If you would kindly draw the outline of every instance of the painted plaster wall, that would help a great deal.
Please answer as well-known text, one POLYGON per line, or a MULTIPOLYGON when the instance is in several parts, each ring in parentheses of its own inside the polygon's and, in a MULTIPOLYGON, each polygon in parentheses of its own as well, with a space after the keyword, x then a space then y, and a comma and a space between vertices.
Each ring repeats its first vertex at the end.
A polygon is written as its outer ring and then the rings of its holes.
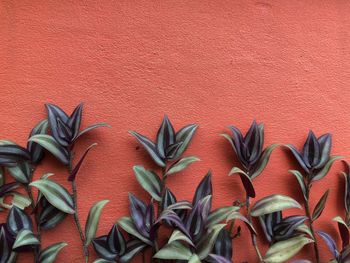
MULTIPOLYGON (((133 164, 142 164, 152 168, 152 162, 142 150, 136 150, 137 142, 126 132, 131 129, 150 136, 154 135, 164 113, 168 114, 177 128, 191 122, 200 123, 200 129, 187 153, 199 156, 203 161, 195 164, 183 174, 169 178, 168 184, 180 198, 191 198, 196 185, 210 167, 214 173, 214 205, 228 205, 235 199, 243 197, 239 179, 226 177, 235 162, 232 150, 219 135, 230 123, 246 130, 254 118, 266 124, 266 145, 275 142, 296 144, 300 148, 310 128, 317 133, 331 132, 334 136, 333 153, 350 156, 349 112, 350 52, 350 5, 348 1, 118 1, 5 1, 0 1, 0 137, 13 139, 24 145, 30 128, 45 115, 44 102, 55 102, 69 111, 82 100, 86 103, 84 125, 97 121, 108 121, 114 129, 102 129, 85 138, 79 146, 84 147, 95 141, 100 144, 89 157, 78 178, 80 215, 85 218, 94 200, 111 199, 103 214, 99 234, 105 233, 117 218, 127 213, 127 192, 133 192, 142 197, 146 196, 135 180, 132 171, 133 164)), ((256 180, 258 198, 277 191, 302 201, 301 196, 296 192, 297 184, 287 170, 298 166, 291 161, 289 153, 279 149, 273 153, 270 163, 262 176, 256 180)), ((312 199, 316 201, 327 188, 331 189, 328 206, 317 226, 336 235, 335 225, 328 223, 342 208, 341 182, 339 171, 343 167, 339 164, 334 166, 328 178, 314 187, 312 199)), ((82 262, 80 244, 71 218, 67 220, 55 230, 43 234, 45 244, 63 240, 69 243, 57 262, 82 262)), ((256 262, 256 257, 246 235, 235 243, 235 262, 256 262)), ((51 158, 49 164, 41 168, 43 173, 50 166, 59 181, 66 184, 65 171, 51 158)), ((323 262, 331 257, 326 249, 320 249, 323 262)), ((23 255, 19 262, 31 262, 31 257, 23 255)), ((311 258, 313 253, 303 253, 304 257, 311 258)))

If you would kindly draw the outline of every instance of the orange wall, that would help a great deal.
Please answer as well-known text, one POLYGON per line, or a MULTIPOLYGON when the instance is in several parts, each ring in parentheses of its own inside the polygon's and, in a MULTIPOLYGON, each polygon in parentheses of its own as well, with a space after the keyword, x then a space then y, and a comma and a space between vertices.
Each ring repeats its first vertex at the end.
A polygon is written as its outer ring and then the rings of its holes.
MULTIPOLYGON (((79 175, 79 214, 85 219, 89 209, 95 200, 111 199, 103 213, 98 234, 106 233, 116 219, 127 213, 127 192, 133 192, 143 197, 147 197, 135 180, 132 171, 133 164, 142 164, 152 168, 152 162, 142 149, 136 150, 137 143, 127 132, 130 128, 150 136, 154 136, 165 112, 177 128, 193 121, 201 125, 187 154, 198 155, 203 161, 192 165, 185 173, 169 178, 168 184, 180 198, 191 198, 196 185, 210 167, 214 173, 214 205, 228 205, 234 199, 243 198, 243 191, 238 178, 226 176, 234 163, 233 153, 226 141, 219 136, 230 123, 246 129, 254 118, 266 124, 266 142, 292 143, 301 146, 310 128, 317 133, 331 132, 334 136, 333 154, 350 155, 349 110, 350 88, 350 2, 344 1, 139 1, 5 1, 0 2, 0 86, 1 92, 0 115, 0 138, 13 138, 19 143, 24 144, 31 127, 45 115, 44 102, 55 102, 70 112, 79 101, 86 101, 84 125, 97 121, 108 121, 114 129, 102 129, 87 137, 79 144, 83 148, 96 140, 99 145, 88 158, 79 175)), ((288 152, 278 149, 273 154, 266 170, 255 182, 258 198, 276 192, 289 195, 302 202, 296 182, 287 171, 298 167, 288 152)), ((329 187, 331 192, 326 211, 316 226, 336 236, 335 225, 329 220, 342 211, 342 187, 339 172, 343 166, 336 164, 324 181, 314 185, 312 197, 315 201, 329 187)), ((57 262, 82 262, 79 239, 71 218, 57 228, 44 234, 45 244, 63 240, 69 243, 57 262)), ((246 260, 255 263, 255 255, 246 234, 235 243, 235 262, 246 260)), ((42 171, 54 171, 59 182, 66 183, 66 173, 51 158, 42 171)), ((323 262, 332 257, 326 249, 320 249, 323 262)), ((19 262, 30 262, 30 255, 22 255, 19 262)), ((304 257, 312 257, 312 247, 309 253, 304 253, 304 257)))

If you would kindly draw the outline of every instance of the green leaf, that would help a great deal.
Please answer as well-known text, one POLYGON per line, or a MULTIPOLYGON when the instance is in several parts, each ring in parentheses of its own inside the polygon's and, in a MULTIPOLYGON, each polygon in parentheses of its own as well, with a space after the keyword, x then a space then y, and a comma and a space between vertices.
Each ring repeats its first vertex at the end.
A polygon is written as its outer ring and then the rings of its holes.
POLYGON ((130 217, 123 217, 118 220, 118 225, 122 228, 128 233, 133 236, 139 239, 145 243, 151 246, 153 246, 153 243, 148 239, 141 235, 137 230, 135 226, 130 217))
POLYGON ((254 168, 254 170, 250 177, 252 179, 256 178, 257 176, 261 174, 261 173, 265 168, 269 160, 271 154, 274 149, 280 145, 276 144, 271 144, 273 145, 269 145, 263 152, 262 155, 257 164, 254 168))
POLYGON ((201 261, 199 257, 197 256, 199 255, 193 254, 190 258, 188 262, 189 263, 201 263, 201 261))
POLYGON ((11 209, 13 206, 14 205, 18 207, 23 210, 30 205, 31 205, 31 199, 28 197, 20 193, 14 192, 10 192, 8 193, 7 193, 3 196, 0 199, 0 206, 7 209, 11 209), (5 200, 8 196, 12 196, 11 204, 6 203, 5 200))
POLYGON ((111 128, 112 126, 106 123, 102 122, 100 123, 96 123, 92 125, 91 125, 84 129, 85 130, 80 131, 76 138, 74 138, 74 141, 78 139, 80 137, 88 132, 97 128, 104 127, 111 128))
POLYGON ((194 245, 192 241, 184 234, 180 231, 178 230, 174 230, 168 241, 168 243, 171 243, 177 241, 183 241, 190 245, 194 247, 194 245))
POLYGON ((69 214, 73 214, 75 213, 74 208, 74 204, 71 196, 69 192, 62 186, 57 183, 47 179, 40 179, 36 181, 35 181, 30 184, 30 186, 33 186, 39 189, 39 190, 53 206, 62 211, 69 214))
POLYGON ((266 197, 256 202, 252 208, 251 213, 252 216, 256 217, 275 212, 280 211, 291 208, 297 208, 301 209, 301 205, 295 200, 290 197, 283 195, 274 194, 266 197))
POLYGON ((327 190, 322 196, 316 205, 313 211, 312 217, 312 221, 314 221, 318 218, 319 218, 323 211, 324 210, 327 199, 328 198, 329 190, 327 190))
POLYGON ((227 224, 218 224, 207 230, 207 232, 200 240, 197 246, 197 253, 200 259, 202 260, 206 258, 212 250, 215 244, 217 238, 220 232, 226 225, 227 224))
POLYGON ((251 179, 248 174, 243 171, 239 168, 237 167, 233 167, 230 172, 229 175, 230 176, 234 174, 239 174, 240 177, 243 185, 245 189, 247 195, 250 197, 254 198, 256 194, 255 195, 255 190, 252 182, 251 179))
POLYGON ((238 211, 240 208, 237 206, 229 206, 225 207, 219 208, 210 213, 207 220, 207 227, 211 227, 222 222, 227 220, 228 216, 232 213, 238 211))
POLYGON ((314 242, 312 239, 307 238, 303 236, 299 236, 291 238, 290 239, 278 242, 272 245, 268 250, 264 258, 264 262, 268 263, 271 262, 276 263, 280 262, 284 262, 286 261, 295 255, 307 244, 314 242))
POLYGON ((346 223, 340 216, 337 216, 332 219, 332 220, 338 223, 342 224, 346 227, 348 228, 347 224, 346 223))
POLYGON ((313 239, 314 239, 314 236, 313 236, 311 231, 309 227, 310 226, 305 225, 307 224, 303 224, 299 226, 295 229, 298 231, 302 233, 304 233, 308 235, 313 239))
POLYGON ((37 143, 48 151, 52 154, 65 165, 68 165, 69 161, 68 153, 65 148, 60 145, 52 136, 43 134, 39 134, 31 137, 28 141, 34 142, 37 143))
POLYGON ((51 245, 40 252, 39 259, 39 263, 51 263, 55 262, 56 259, 58 254, 63 247, 67 246, 67 243, 61 242, 59 243, 58 243, 51 245))
POLYGON ((313 175, 312 182, 313 182, 321 179, 327 175, 332 166, 332 165, 336 160, 341 159, 344 157, 342 156, 331 156, 329 160, 322 169, 322 170, 318 172, 314 177, 313 175))
POLYGON ((27 184, 30 182, 31 178, 31 169, 29 164, 25 162, 16 166, 10 167, 7 168, 8 171, 14 179, 18 182, 23 184, 27 184))
POLYGON ((299 171, 295 170, 289 170, 289 172, 295 176, 298 182, 303 195, 305 201, 307 201, 306 188, 306 187, 303 176, 299 171))
POLYGON ((185 247, 184 245, 177 241, 176 241, 169 244, 167 244, 156 253, 153 257, 154 258, 170 260, 189 260, 192 255, 192 254, 189 248, 185 247))
POLYGON ((85 231, 85 245, 88 246, 95 237, 98 226, 99 221, 102 211, 103 207, 110 201, 108 200, 101 200, 103 201, 96 202, 91 208, 86 222, 85 231))
POLYGON ((198 161, 200 161, 200 159, 194 156, 188 156, 190 157, 185 157, 177 161, 173 164, 171 166, 166 173, 165 176, 169 176, 168 175, 180 172, 186 168, 192 163, 198 161))
POLYGON ((154 173, 145 169, 143 166, 142 166, 137 165, 133 167, 134 173, 138 181, 144 190, 148 192, 156 201, 161 201, 161 183, 158 176, 154 173))
POLYGON ((37 238, 32 231, 25 229, 23 230, 21 230, 17 235, 13 248, 14 249, 24 246, 31 245, 39 245, 40 243, 40 242, 37 238))
POLYGON ((244 216, 241 213, 237 212, 233 212, 227 217, 226 221, 228 222, 229 221, 238 219, 244 222, 251 232, 252 234, 256 234, 256 231, 252 223, 244 216))
POLYGON ((106 259, 98 258, 100 259, 96 259, 93 263, 114 263, 112 261, 104 260, 106 259))
POLYGON ((199 126, 195 124, 191 124, 182 128, 176 133, 175 138, 177 143, 182 142, 181 146, 180 147, 177 151, 176 156, 174 156, 174 159, 176 159, 180 157, 185 151, 189 145, 195 132, 198 127, 199 126))

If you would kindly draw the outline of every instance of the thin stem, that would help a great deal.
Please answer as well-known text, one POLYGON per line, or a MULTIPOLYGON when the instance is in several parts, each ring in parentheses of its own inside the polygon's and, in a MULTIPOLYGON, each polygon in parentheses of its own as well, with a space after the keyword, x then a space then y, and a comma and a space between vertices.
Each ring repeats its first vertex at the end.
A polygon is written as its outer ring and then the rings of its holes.
POLYGON ((317 240, 315 236, 315 232, 313 226, 313 222, 310 209, 309 198, 311 185, 308 180, 307 185, 306 194, 305 207, 306 216, 308 217, 309 224, 310 230, 314 240, 314 249, 315 253, 316 261, 318 263, 320 262, 320 258, 319 253, 318 244, 317 240))
MULTIPOLYGON (((37 237, 39 241, 39 244, 34 251, 34 255, 35 261, 37 263, 39 262, 39 254, 41 250, 41 234, 39 221, 37 212, 36 214, 35 212, 35 217, 34 215, 37 232, 37 237)), ((33 213, 35 210, 35 203, 31 187, 28 185, 26 185, 25 188, 26 191, 28 196, 29 197, 31 202, 31 207, 33 213)))
MULTIPOLYGON (((260 262, 263 262, 263 260, 262 256, 258 247, 257 240, 257 235, 255 233, 251 232, 251 235, 252 243, 254 247, 260 262)), ((250 199, 248 195, 246 197, 246 201, 247 215, 248 219, 251 224, 253 223, 252 220, 250 205, 250 199)))
MULTIPOLYGON (((85 244, 85 239, 84 235, 80 221, 78 213, 78 205, 77 198, 78 200, 76 180, 74 179, 72 182, 73 199, 74 209, 75 210, 74 217, 75 224, 79 233, 83 248, 83 252, 85 257, 85 262, 88 263, 89 261, 89 252, 88 248, 85 244)), ((70 154, 69 162, 68 171, 69 169, 69 174, 71 174, 73 169, 73 153, 70 154)))

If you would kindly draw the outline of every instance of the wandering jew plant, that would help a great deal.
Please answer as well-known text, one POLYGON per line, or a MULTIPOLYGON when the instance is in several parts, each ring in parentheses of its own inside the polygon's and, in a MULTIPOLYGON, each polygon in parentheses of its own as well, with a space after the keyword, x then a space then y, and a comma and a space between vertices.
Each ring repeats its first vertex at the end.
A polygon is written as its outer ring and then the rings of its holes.
POLYGON ((332 143, 332 136, 328 133, 317 138, 311 129, 304 144, 302 151, 298 151, 295 146, 290 144, 284 145, 290 150, 302 169, 304 171, 292 170, 288 171, 295 176, 298 182, 304 199, 305 213, 308 219, 311 240, 313 240, 316 262, 320 262, 320 258, 318 244, 315 234, 314 223, 321 215, 325 207, 329 193, 329 189, 325 191, 320 199, 315 206, 313 210, 311 210, 310 203, 310 192, 311 188, 315 182, 320 180, 327 175, 333 163, 338 159, 343 158, 340 156, 332 156, 330 155, 332 143))
POLYGON ((9 140, 0 140, 0 212, 4 213, 4 221, 0 223, 0 263, 15 263, 19 253, 33 253, 35 263, 53 263, 67 243, 61 241, 42 248, 41 236, 72 216, 82 243, 82 251, 86 262, 103 263, 153 262, 198 263, 234 263, 234 248, 239 246, 242 233, 249 233, 259 262, 283 262, 306 263, 311 261, 304 259, 294 259, 300 250, 313 244, 315 252, 315 262, 321 262, 317 237, 325 242, 330 252, 331 262, 345 263, 350 261, 350 166, 345 160, 344 183, 344 215, 335 217, 342 243, 339 247, 332 236, 324 231, 315 228, 314 223, 323 214, 330 191, 326 190, 312 210, 310 203, 312 186, 327 175, 333 163, 342 157, 331 155, 332 136, 328 133, 317 138, 311 130, 301 152, 291 144, 285 145, 292 153, 301 169, 289 171, 296 177, 304 202, 305 213, 300 213, 302 205, 289 196, 278 194, 263 196, 252 182, 263 172, 269 161, 272 152, 278 145, 264 146, 264 125, 254 121, 245 135, 235 126, 229 126, 231 133, 221 135, 229 141, 237 157, 238 165, 232 168, 229 175, 239 175, 245 192, 243 201, 237 199, 230 206, 214 207, 213 200, 215 191, 212 182, 217 176, 210 171, 201 179, 190 200, 185 200, 171 191, 171 177, 177 176, 195 162, 199 161, 198 157, 186 153, 199 125, 189 124, 176 131, 169 118, 165 116, 153 140, 135 131, 129 132, 149 155, 156 165, 156 169, 150 169, 147 164, 136 164, 132 170, 144 193, 129 193, 128 198, 129 215, 117 219, 107 232, 100 236, 96 234, 102 211, 108 200, 99 201, 92 205, 84 228, 79 216, 76 177, 89 152, 96 144, 92 144, 86 148, 82 155, 76 158, 76 142, 85 134, 99 127, 111 127, 105 123, 98 123, 81 130, 83 104, 78 105, 70 115, 54 104, 46 104, 47 116, 31 130, 26 147, 9 140), (47 154, 52 154, 67 171, 67 180, 72 186, 68 189, 54 180, 55 176, 49 171, 36 177, 36 168, 44 162, 47 154), (267 243, 266 252, 259 248, 257 228, 262 229, 259 241, 267 243), (291 215, 285 212, 293 208, 298 212, 291 215), (92 259, 92 247, 98 259, 92 259))

